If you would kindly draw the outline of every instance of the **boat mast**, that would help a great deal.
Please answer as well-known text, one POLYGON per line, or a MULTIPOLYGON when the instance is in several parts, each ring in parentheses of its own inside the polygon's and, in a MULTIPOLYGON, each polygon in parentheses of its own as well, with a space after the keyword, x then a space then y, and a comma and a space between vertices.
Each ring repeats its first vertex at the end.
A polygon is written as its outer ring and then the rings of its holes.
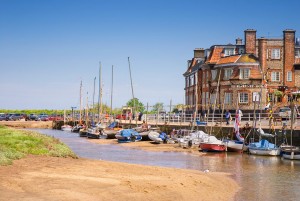
POLYGON ((79 123, 81 126, 82 122, 82 81, 81 79, 80 88, 80 110, 79 123))
POLYGON ((100 61, 99 74, 99 90, 98 105, 98 120, 100 123, 100 118, 102 114, 102 83, 101 85, 102 79, 102 74, 101 76, 102 66, 100 61))
POLYGON ((113 93, 113 64, 112 66, 112 76, 111 89, 111 102, 110 109, 112 115, 112 107, 113 93))
POLYGON ((95 91, 95 85, 96 77, 94 77, 94 81, 93 94, 93 110, 92 108, 93 114, 92 119, 92 123, 94 123, 95 113, 94 109, 95 111, 94 105, 95 91))
POLYGON ((128 57, 129 71, 130 75, 131 87, 132 94, 134 106, 134 114, 136 114, 136 109, 135 100, 133 87, 132 78, 131 69, 130 62, 130 58, 128 57))
POLYGON ((221 74, 222 68, 220 68, 218 80, 217 87, 217 89, 214 101, 213 114, 212 119, 212 123, 210 131, 210 136, 211 134, 214 121, 215 108, 216 108, 217 97, 219 92, 219 87, 221 74))

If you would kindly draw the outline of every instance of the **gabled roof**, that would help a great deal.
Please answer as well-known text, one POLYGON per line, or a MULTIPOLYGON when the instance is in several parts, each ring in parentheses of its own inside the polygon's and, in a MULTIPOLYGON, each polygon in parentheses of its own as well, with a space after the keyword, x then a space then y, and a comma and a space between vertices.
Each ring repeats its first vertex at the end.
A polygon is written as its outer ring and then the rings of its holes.
POLYGON ((218 62, 221 57, 221 54, 223 50, 223 47, 218 46, 214 46, 212 51, 209 56, 206 62, 208 64, 214 64, 218 62))

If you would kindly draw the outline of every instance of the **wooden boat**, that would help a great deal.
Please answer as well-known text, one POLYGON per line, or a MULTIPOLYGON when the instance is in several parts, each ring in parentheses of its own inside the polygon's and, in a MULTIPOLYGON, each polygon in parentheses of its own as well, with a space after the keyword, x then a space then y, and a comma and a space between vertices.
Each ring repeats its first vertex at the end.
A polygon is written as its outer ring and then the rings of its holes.
POLYGON ((119 143, 132 142, 140 141, 142 138, 142 136, 136 131, 132 129, 125 129, 118 131, 118 132, 115 136, 118 140, 119 143))
POLYGON ((202 151, 206 151, 211 152, 209 151, 216 152, 221 152, 226 150, 226 147, 224 143, 222 142, 224 141, 219 140, 214 136, 209 136, 207 139, 206 137, 202 143, 201 141, 199 147, 202 151))
POLYGON ((250 143, 249 146, 249 150, 250 154, 256 155, 273 156, 279 156, 281 152, 281 151, 280 147, 279 147, 265 139, 263 139, 258 142, 254 143, 250 143))
POLYGON ((83 128, 79 130, 79 137, 87 137, 87 130, 89 130, 85 127, 83 127, 83 128))

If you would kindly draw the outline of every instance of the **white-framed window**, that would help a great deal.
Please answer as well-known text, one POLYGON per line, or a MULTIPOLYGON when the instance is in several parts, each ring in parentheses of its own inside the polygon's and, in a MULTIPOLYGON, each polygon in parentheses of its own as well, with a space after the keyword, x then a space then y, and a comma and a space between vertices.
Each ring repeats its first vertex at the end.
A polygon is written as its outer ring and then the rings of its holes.
POLYGON ((250 75, 250 69, 248 68, 243 68, 241 69, 240 70, 240 79, 249 79, 250 75))
POLYGON ((268 93, 268 102, 273 102, 273 93, 268 93))
POLYGON ((280 72, 271 72, 271 81, 280 81, 280 72))
POLYGON ((259 102, 260 100, 260 93, 258 92, 253 92, 253 102, 259 102))
POLYGON ((287 81, 290 81, 291 83, 292 79, 292 71, 288 71, 287 74, 287 81))
POLYGON ((217 71, 218 70, 211 70, 212 80, 215 80, 216 79, 217 71))
POLYGON ((232 75, 233 69, 224 69, 224 80, 229 80, 230 79, 232 75))
POLYGON ((239 103, 248 103, 249 99, 249 97, 248 93, 241 92, 240 94, 239 92, 239 103))
POLYGON ((271 54, 271 59, 280 59, 280 49, 272 49, 271 54))
POLYGON ((234 48, 225 48, 224 53, 225 57, 226 56, 234 55, 234 50, 235 52, 234 48))
POLYGON ((225 104, 232 104, 232 93, 229 93, 225 92, 225 97, 224 101, 225 99, 225 104))
POLYGON ((296 49, 295 52, 295 57, 299 58, 300 56, 300 49, 296 49))

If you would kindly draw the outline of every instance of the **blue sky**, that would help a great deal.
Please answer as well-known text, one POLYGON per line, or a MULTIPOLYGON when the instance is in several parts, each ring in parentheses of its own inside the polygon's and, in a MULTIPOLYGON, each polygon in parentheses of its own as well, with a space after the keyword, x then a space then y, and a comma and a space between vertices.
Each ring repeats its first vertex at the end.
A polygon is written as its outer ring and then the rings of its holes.
POLYGON ((99 62, 102 62, 103 92, 103 102, 110 105, 111 76, 112 64, 114 68, 113 107, 120 107, 132 98, 127 58, 130 58, 135 97, 145 104, 153 105, 158 102, 168 105, 171 99, 173 104, 184 103, 184 79, 182 75, 187 67, 187 60, 192 58, 194 48, 208 48, 212 45, 234 43, 237 37, 244 39, 244 30, 248 28, 257 29, 257 37, 282 37, 282 31, 287 28, 296 30, 296 36, 300 38, 299 1, 235 1, 165 0, 66 0, 0 0, 0 67, 1 71, 0 88, 0 109, 68 109, 74 106, 79 107, 79 91, 80 81, 83 80, 84 101, 88 91, 91 104, 93 89, 93 80, 96 75, 96 98, 98 94, 98 80, 99 62))

